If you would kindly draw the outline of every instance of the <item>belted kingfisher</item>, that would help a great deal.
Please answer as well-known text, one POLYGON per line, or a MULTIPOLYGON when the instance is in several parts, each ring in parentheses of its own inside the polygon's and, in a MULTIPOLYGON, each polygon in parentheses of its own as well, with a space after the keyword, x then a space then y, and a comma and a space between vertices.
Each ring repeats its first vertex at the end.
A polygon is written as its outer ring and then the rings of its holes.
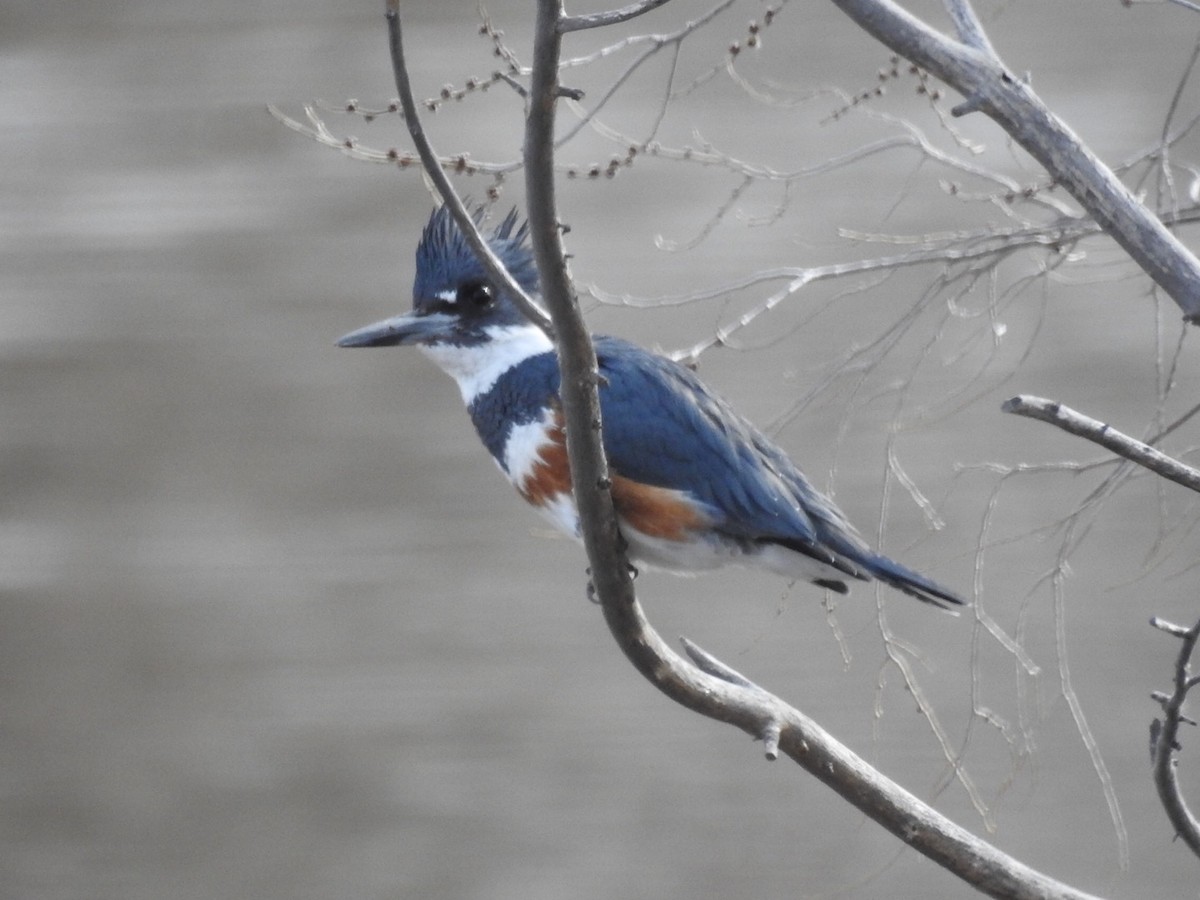
MULTIPOLYGON (((965 602, 959 596, 926 577, 872 550, 829 498, 817 491, 784 452, 704 385, 689 368, 614 337, 594 337, 599 369, 603 443, 612 474, 612 495, 630 561, 686 574, 737 563, 762 567, 792 579, 802 579, 844 595, 848 579, 879 580, 918 599, 945 608, 965 602)), ((444 206, 432 214, 417 249, 412 311, 346 334, 337 343, 344 347, 415 345, 456 380, 479 437, 521 496, 571 536, 579 537, 579 520, 572 494, 559 393, 560 375, 553 343, 488 276, 444 206)), ((513 209, 488 236, 489 245, 528 294, 538 296, 538 278, 526 230, 513 209)))

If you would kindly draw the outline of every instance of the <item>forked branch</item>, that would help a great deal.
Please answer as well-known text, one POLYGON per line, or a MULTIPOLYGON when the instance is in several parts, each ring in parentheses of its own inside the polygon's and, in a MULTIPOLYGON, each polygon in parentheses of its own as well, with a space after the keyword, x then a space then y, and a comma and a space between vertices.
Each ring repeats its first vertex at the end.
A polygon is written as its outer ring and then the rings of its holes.
POLYGON ((1163 718, 1154 720, 1151 727, 1151 752, 1155 785, 1167 815, 1176 833, 1196 855, 1200 856, 1200 824, 1189 809, 1182 795, 1177 776, 1180 724, 1196 726, 1196 722, 1183 715, 1183 706, 1189 691, 1200 682, 1200 675, 1192 674, 1190 664, 1197 642, 1200 638, 1200 621, 1188 629, 1155 617, 1151 619, 1151 625, 1180 639, 1180 649, 1176 659, 1173 691, 1169 694, 1157 692, 1151 696, 1162 705, 1163 718))
POLYGON ((386 0, 386 15, 393 72, 407 128, 420 157, 424 169, 453 215, 455 222, 476 255, 493 278, 514 298, 526 316, 553 339, 553 326, 542 311, 525 292, 493 252, 479 231, 465 205, 453 189, 437 155, 425 134, 418 113, 405 62, 398 0, 386 0))
POLYGON ((558 19, 557 30, 561 35, 573 31, 614 25, 627 21, 666 4, 670 0, 639 0, 624 7, 607 12, 576 16, 563 16, 558 19))
POLYGON ((1200 261, 1133 194, 1036 95, 1029 84, 1011 73, 988 43, 979 37, 982 31, 966 0, 946 0, 962 39, 954 41, 890 0, 833 0, 837 5, 871 36, 961 93, 966 100, 953 111, 958 115, 979 111, 995 121, 1042 166, 1179 306, 1189 322, 1200 322, 1200 261))

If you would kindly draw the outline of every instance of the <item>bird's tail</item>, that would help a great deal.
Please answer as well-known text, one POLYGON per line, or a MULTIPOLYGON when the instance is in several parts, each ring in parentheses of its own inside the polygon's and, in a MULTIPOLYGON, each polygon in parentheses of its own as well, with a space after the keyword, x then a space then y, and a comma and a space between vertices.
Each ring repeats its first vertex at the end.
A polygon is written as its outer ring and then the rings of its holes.
POLYGON ((925 576, 889 558, 876 553, 871 554, 857 560, 873 577, 904 593, 943 609, 953 611, 954 607, 967 605, 966 601, 957 594, 925 576))

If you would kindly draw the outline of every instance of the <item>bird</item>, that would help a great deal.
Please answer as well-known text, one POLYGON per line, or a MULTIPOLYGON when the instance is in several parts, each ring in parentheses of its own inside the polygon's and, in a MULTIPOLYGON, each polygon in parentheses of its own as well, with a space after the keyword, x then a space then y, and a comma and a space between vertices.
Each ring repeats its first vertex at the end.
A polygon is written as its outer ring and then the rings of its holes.
MULTIPOLYGON (((630 564, 689 574, 735 565, 760 568, 844 595, 850 582, 877 580, 919 600, 947 610, 965 604, 958 594, 916 571, 873 550, 830 498, 818 491, 785 452, 701 381, 691 368, 617 337, 592 335, 598 364, 603 447, 610 467, 611 494, 630 564)), ((579 516, 572 493, 555 348, 550 338, 487 273, 444 205, 433 210, 416 249, 412 310, 345 334, 336 344, 349 348, 415 346, 455 380, 479 438, 519 494, 569 536, 580 538, 579 516)), ((528 227, 513 208, 484 238, 529 297, 540 298, 538 273, 530 246, 528 227)), ((486 212, 478 206, 471 215, 482 229, 486 212)))

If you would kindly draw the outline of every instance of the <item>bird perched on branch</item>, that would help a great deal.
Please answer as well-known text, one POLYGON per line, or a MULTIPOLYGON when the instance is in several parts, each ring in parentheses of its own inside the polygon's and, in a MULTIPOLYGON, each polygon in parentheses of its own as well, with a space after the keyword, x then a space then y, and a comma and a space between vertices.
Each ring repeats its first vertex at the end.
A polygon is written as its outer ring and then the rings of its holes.
MULTIPOLYGON (((634 563, 688 573, 737 564, 759 567, 846 594, 848 580, 876 579, 923 601, 945 608, 964 603, 959 596, 928 578, 872 550, 832 501, 816 490, 786 454, 680 364, 614 337, 593 338, 599 366, 603 443, 612 474, 611 491, 629 557, 634 563)), ((337 341, 343 348, 415 345, 456 380, 478 435, 519 494, 570 536, 579 537, 579 519, 572 493, 559 391, 560 376, 553 343, 486 274, 445 207, 434 211, 417 248, 412 311, 354 331, 337 341)), ((538 279, 525 224, 518 224, 515 209, 489 234, 488 243, 529 296, 538 296, 538 279)))

